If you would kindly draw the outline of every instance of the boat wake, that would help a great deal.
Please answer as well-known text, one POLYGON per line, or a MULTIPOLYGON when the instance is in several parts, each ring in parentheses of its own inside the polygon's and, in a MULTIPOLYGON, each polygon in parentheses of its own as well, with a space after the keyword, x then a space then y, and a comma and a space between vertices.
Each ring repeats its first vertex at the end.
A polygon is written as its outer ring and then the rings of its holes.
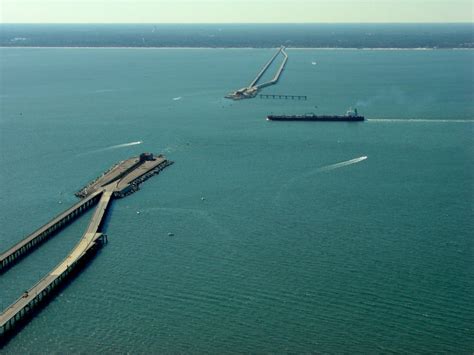
POLYGON ((367 159, 369 157, 365 156, 361 156, 361 157, 356 158, 346 161, 334 164, 319 168, 318 171, 324 172, 325 171, 329 171, 347 166, 361 162, 367 159))
POLYGON ((189 148, 190 144, 188 143, 182 143, 180 144, 176 144, 168 146, 162 149, 163 152, 168 154, 171 153, 184 151, 189 148))
POLYGON ((139 145, 143 143, 143 141, 135 141, 137 142, 133 142, 116 145, 101 149, 100 151, 110 150, 122 148, 132 146, 139 145))
POLYGON ((143 143, 143 141, 135 141, 137 142, 132 142, 116 145, 111 146, 94 150, 78 154, 77 156, 81 156, 95 153, 107 151, 117 149, 123 148, 131 146, 139 145, 143 143))
POLYGON ((275 195, 273 202, 278 205, 284 191, 288 189, 293 185, 299 180, 303 179, 308 178, 318 173, 325 172, 333 170, 351 165, 356 164, 365 160, 369 157, 366 156, 362 156, 360 157, 338 163, 325 166, 315 169, 300 175, 292 178, 282 185, 275 195))
POLYGON ((382 123, 474 123, 474 120, 464 119, 365 119, 369 122, 382 123))
POLYGON ((178 101, 182 99, 182 97, 177 97, 173 98, 173 101, 178 101))

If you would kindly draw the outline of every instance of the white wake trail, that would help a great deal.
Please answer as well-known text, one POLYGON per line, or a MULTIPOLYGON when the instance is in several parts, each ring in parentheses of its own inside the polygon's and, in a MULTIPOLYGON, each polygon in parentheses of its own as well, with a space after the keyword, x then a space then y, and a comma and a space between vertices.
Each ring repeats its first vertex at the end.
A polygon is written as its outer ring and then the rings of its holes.
POLYGON ((272 203, 279 205, 279 201, 284 191, 287 190, 299 180, 307 178, 319 173, 329 171, 361 162, 367 159, 367 156, 363 156, 346 161, 317 168, 305 173, 298 176, 295 176, 282 185, 276 193, 272 203))
POLYGON ((336 169, 354 164, 361 162, 367 159, 369 157, 365 156, 361 156, 361 157, 356 158, 346 161, 330 165, 319 168, 318 171, 328 171, 336 169))
POLYGON ((388 119, 367 119, 368 122, 385 123, 474 123, 474 120, 464 119, 390 119, 386 118, 388 119))
POLYGON ((139 145, 143 143, 143 141, 134 141, 136 142, 131 142, 107 147, 93 150, 86 152, 80 153, 76 156, 82 156, 91 154, 96 153, 103 152, 111 150, 123 148, 131 146, 139 145))
POLYGON ((108 150, 121 148, 126 147, 132 146, 139 145, 143 143, 143 141, 135 141, 137 142, 133 142, 121 144, 108 147, 103 149, 104 150, 108 150))

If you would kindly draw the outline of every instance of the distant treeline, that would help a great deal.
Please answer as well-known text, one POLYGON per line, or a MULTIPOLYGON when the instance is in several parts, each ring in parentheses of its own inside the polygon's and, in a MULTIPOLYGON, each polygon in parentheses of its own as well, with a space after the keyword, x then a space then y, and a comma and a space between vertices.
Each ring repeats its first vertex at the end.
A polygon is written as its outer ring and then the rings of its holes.
POLYGON ((174 24, 167 25, 161 24, 108 24, 60 25, 42 24, 0 24, 0 46, 81 47, 257 47, 276 47, 282 44, 288 47, 325 48, 474 48, 474 23, 464 24, 239 24, 196 24, 192 25, 174 24))

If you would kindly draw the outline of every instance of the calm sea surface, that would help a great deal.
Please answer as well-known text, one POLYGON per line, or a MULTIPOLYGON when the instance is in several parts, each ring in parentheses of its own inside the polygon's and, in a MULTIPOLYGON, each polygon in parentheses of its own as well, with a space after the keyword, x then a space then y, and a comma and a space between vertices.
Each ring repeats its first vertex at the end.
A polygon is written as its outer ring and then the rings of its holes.
MULTIPOLYGON (((308 101, 268 100, 258 99, 236 102, 223 99, 226 93, 247 85, 274 50, 267 49, 0 49, 0 70, 0 249, 5 249, 77 200, 72 194, 117 161, 147 151, 165 154, 177 163, 143 184, 140 192, 114 203, 106 228, 109 241, 87 268, 6 346, 5 353, 186 352, 348 352, 371 353, 404 352, 472 353, 474 346, 473 216, 474 184, 474 136, 473 51, 418 51, 288 50, 290 60, 279 84, 265 89, 263 93, 309 95, 308 101), (264 119, 268 113, 342 113, 352 105, 369 119, 362 123, 307 123, 269 122, 264 119)), ((6 307, 64 257, 83 234, 90 212, 0 277, 0 306, 6 307)))

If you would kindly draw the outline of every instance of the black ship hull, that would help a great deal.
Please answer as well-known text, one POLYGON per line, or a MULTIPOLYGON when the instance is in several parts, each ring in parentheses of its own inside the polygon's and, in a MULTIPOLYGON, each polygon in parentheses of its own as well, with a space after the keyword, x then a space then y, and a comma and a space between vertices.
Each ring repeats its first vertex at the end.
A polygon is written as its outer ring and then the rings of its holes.
POLYGON ((330 115, 269 115, 266 120, 277 121, 309 121, 344 122, 353 122, 364 121, 365 117, 363 116, 352 116, 344 115, 340 116, 334 115, 336 116, 330 115))

